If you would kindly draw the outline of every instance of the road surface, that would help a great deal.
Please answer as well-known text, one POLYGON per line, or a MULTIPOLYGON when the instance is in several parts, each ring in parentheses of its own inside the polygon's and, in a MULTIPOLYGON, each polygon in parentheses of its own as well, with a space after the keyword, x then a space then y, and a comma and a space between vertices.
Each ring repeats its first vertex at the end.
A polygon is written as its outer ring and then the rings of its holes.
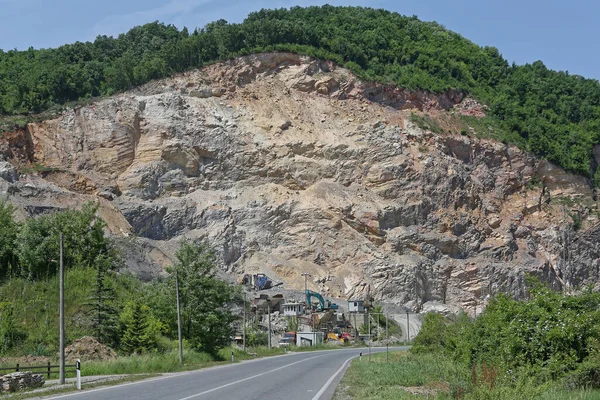
POLYGON ((422 318, 420 314, 415 314, 411 313, 408 318, 408 322, 410 326, 410 329, 408 329, 407 324, 407 317, 405 312, 400 314, 392 314, 390 317, 400 324, 402 332, 401 340, 410 341, 414 339, 420 331, 422 323, 422 318), (408 333, 410 333, 410 337, 408 337, 408 333))
MULTIPOLYGON (((224 399, 233 400, 237 399, 252 400, 324 400, 331 399, 336 387, 351 359, 363 353, 362 361, 366 362, 368 358, 368 348, 354 348, 350 349, 295 353, 290 353, 282 356, 270 357, 202 370, 168 375, 137 382, 103 388, 85 390, 75 393, 43 398, 48 399, 83 400, 135 399, 152 400, 201 400, 224 399)), ((386 348, 371 348, 371 353, 386 352, 386 348)), ((394 351, 408 348, 406 347, 393 347, 394 351)))

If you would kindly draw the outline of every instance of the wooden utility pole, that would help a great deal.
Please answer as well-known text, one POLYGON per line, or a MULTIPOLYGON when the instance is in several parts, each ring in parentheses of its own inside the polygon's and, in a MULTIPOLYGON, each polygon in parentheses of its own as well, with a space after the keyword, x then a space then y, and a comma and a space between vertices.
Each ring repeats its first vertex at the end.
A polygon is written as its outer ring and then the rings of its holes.
POLYGON ((178 270, 176 270, 176 295, 177 311, 178 333, 178 338, 179 362, 181 366, 183 363, 182 334, 181 315, 181 313, 179 293, 178 270))
POLYGON ((59 356, 60 360, 59 365, 59 384, 65 384, 65 336, 64 313, 64 268, 63 253, 64 241, 63 234, 61 231, 60 236, 60 250, 59 273, 59 356))

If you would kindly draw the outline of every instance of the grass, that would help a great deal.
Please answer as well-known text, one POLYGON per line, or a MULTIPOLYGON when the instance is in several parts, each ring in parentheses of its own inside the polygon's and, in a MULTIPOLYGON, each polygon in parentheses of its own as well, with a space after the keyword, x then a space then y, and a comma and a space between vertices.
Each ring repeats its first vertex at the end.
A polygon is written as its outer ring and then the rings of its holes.
POLYGON ((411 113, 410 117, 410 121, 417 125, 421 129, 425 130, 429 130, 435 133, 443 133, 443 129, 435 119, 428 115, 423 114, 411 113))
POLYGON ((380 353, 372 356, 369 363, 364 356, 362 361, 354 360, 342 380, 334 396, 335 400, 393 400, 418 399, 510 400, 522 399, 559 400, 600 400, 600 390, 582 390, 568 391, 561 389, 558 383, 538 386, 532 379, 524 378, 513 383, 505 382, 495 376, 490 380, 481 379, 481 375, 474 381, 472 372, 440 354, 428 354, 416 355, 405 352, 390 353, 388 364, 386 360, 386 354, 380 353))
MULTIPOLYGON (((179 372, 193 370, 231 363, 231 353, 233 352, 235 362, 263 357, 276 356, 285 354, 285 350, 281 348, 269 348, 261 346, 262 347, 250 348, 245 352, 235 347, 228 347, 220 350, 216 360, 212 356, 189 349, 184 349, 183 357, 184 361, 183 365, 179 365, 178 350, 172 350, 162 353, 158 352, 140 355, 120 356, 112 360, 92 361, 82 361, 82 374, 86 376, 140 374, 149 374, 179 372)), ((315 351, 340 348, 328 345, 311 347, 298 347, 291 351, 315 351)), ((3 365, 0 368, 7 367, 14 368, 15 363, 3 365)), ((36 373, 44 373, 44 370, 35 370, 36 373)), ((67 377, 74 376, 74 373, 68 373, 67 377)))
POLYGON ((92 361, 82 363, 82 374, 86 376, 126 374, 159 373, 177 372, 198 369, 216 365, 224 362, 214 361, 212 357, 207 354, 197 352, 189 350, 184 350, 184 363, 180 367, 177 351, 162 353, 119 357, 113 360, 103 361, 92 361))
POLYGON ((340 387, 345 389, 336 391, 336 399, 341 398, 342 391, 352 399, 378 399, 382 400, 397 399, 412 399, 416 397, 404 388, 421 388, 420 392, 432 395, 441 388, 442 392, 447 391, 457 391, 464 387, 469 376, 467 371, 461 370, 457 364, 431 356, 413 356, 406 352, 394 352, 389 354, 389 363, 386 362, 386 354, 380 353, 371 356, 372 362, 368 362, 365 356, 362 361, 354 360, 341 382, 340 387))

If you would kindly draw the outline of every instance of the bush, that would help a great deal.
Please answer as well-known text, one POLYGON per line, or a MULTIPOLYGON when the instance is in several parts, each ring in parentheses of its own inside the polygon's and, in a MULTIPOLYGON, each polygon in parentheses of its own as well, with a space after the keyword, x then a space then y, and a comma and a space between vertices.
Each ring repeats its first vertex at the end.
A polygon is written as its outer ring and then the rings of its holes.
POLYGON ((427 314, 422 329, 415 339, 412 352, 419 353, 444 352, 455 360, 466 366, 485 365, 497 368, 500 376, 533 377, 538 384, 569 376, 569 385, 595 385, 600 357, 600 347, 596 338, 600 335, 600 294, 587 290, 575 296, 552 291, 547 287, 529 279, 530 300, 518 301, 501 294, 491 300, 484 313, 474 320, 463 315, 456 318, 447 318, 437 314, 427 314))

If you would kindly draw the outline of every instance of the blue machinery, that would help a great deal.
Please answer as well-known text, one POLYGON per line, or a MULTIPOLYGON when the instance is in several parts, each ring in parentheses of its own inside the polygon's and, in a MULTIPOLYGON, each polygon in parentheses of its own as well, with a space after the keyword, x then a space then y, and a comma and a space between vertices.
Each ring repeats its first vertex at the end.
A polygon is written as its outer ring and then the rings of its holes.
POLYGON ((314 297, 320 302, 317 306, 317 310, 324 311, 330 309, 338 309, 338 305, 327 300, 327 307, 323 296, 316 292, 307 289, 305 292, 306 296, 306 301, 308 309, 312 309, 312 303, 311 298, 314 297))

